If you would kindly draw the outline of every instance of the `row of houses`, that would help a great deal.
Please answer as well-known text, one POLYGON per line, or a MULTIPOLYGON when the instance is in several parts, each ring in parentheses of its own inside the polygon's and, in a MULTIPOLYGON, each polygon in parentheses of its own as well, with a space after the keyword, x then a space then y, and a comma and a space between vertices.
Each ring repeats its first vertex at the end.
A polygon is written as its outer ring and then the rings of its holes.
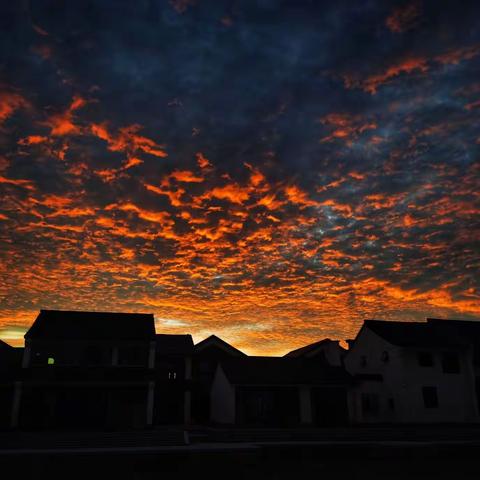
POLYGON ((335 426, 360 423, 456 423, 480 421, 480 322, 430 319, 424 322, 365 321, 355 339, 350 341, 348 350, 341 347, 339 341, 324 339, 292 351, 281 357, 248 356, 214 335, 194 345, 191 335, 156 334, 152 314, 107 313, 42 310, 25 335, 25 348, 15 348, 0 342, 0 426, 9 429, 102 429, 113 430, 150 428, 162 425, 203 425, 214 424, 282 427, 305 426, 335 426))

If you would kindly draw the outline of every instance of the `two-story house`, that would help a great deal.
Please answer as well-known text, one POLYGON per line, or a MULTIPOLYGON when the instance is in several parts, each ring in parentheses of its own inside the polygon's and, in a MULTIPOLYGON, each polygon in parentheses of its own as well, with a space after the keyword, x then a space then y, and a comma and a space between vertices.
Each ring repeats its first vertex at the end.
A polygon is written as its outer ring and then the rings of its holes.
POLYGON ((194 383, 193 385, 192 414, 193 421, 198 424, 203 424, 208 423, 212 420, 211 415, 211 389, 218 362, 232 358, 241 358, 246 357, 246 354, 215 335, 211 335, 198 343, 194 345, 192 371, 194 383))
POLYGON ((414 322, 395 322, 372 320, 366 320, 362 326, 345 357, 344 362, 347 371, 352 374, 356 382, 350 393, 349 402, 351 417, 354 422, 365 423, 393 422, 412 423, 433 423, 470 422, 478 420, 478 410, 475 392, 475 376, 473 370, 473 360, 474 350, 468 335, 462 334, 462 324, 452 325, 448 328, 444 321, 414 322))
POLYGON ((152 424, 154 401, 154 376, 156 341, 153 314, 107 313, 71 311, 42 310, 26 334, 21 377, 16 383, 11 419, 11 427, 48 429, 57 428, 141 428, 152 424))

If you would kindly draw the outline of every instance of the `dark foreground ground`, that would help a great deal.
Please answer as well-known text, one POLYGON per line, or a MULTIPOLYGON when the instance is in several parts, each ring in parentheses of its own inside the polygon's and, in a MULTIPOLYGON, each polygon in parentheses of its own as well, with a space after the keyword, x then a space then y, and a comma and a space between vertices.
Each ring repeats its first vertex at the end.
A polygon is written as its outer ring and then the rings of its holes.
POLYGON ((480 479, 480 428, 435 427, 430 428, 412 426, 407 428, 374 428, 295 430, 255 430, 201 429, 184 434, 182 429, 174 429, 145 432, 83 433, 0 433, 0 478, 65 479, 169 479, 198 478, 234 480, 239 479, 295 479, 302 475, 331 476, 336 479, 423 479, 480 479))

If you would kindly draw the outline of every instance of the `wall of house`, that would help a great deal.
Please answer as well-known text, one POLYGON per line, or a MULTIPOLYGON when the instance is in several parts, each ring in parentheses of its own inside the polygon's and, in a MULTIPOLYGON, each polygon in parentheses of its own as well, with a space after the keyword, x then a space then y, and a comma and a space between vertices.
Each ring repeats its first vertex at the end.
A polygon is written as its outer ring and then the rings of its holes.
POLYGON ((370 423, 399 421, 401 417, 401 402, 399 396, 398 387, 402 382, 402 359, 399 349, 390 344, 368 329, 362 328, 354 344, 348 352, 344 359, 345 368, 351 375, 382 375, 384 381, 372 380, 357 382, 349 393, 349 406, 350 414, 352 422, 366 422, 370 423))
POLYGON ((472 352, 434 348, 436 349, 404 349, 402 353, 403 367, 406 373, 400 390, 404 405, 402 420, 406 422, 467 422, 476 421, 478 417, 475 399, 474 382, 471 372, 472 352), (444 352, 457 353, 460 368, 458 373, 447 373, 442 370, 442 356, 444 352), (438 406, 427 408, 424 403, 423 387, 436 387, 438 406), (418 358, 418 352, 427 352, 433 357, 433 366, 420 366, 418 358))
POLYGON ((235 423, 235 387, 231 385, 224 373, 222 368, 218 365, 211 388, 211 408, 210 417, 214 423, 231 424, 235 423))
POLYGON ((424 349, 403 348, 392 345, 367 328, 362 328, 354 344, 345 358, 345 368, 352 374, 381 374, 384 381, 364 380, 352 388, 349 397, 349 407, 352 421, 372 423, 379 422, 431 423, 438 422, 465 422, 476 421, 478 417, 475 399, 474 382, 471 372, 471 352, 459 352, 460 373, 444 373, 442 369, 441 355, 444 350, 436 348, 424 349), (425 406, 423 387, 436 387, 438 406, 425 406), (426 352, 432 355, 433 363, 431 367, 421 367, 418 360, 418 352, 426 352))
POLYGON ((150 349, 150 342, 142 341, 81 340, 59 340, 27 339, 24 354, 23 367, 40 366, 47 366, 52 361, 54 365, 69 366, 148 366, 150 349))

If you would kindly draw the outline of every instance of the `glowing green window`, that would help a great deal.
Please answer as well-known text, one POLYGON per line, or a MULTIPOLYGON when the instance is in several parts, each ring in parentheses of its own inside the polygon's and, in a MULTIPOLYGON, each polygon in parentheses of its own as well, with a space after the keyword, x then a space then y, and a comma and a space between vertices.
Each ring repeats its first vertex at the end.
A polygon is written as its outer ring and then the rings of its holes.
POLYGON ((50 365, 54 365, 55 361, 56 360, 52 357, 48 357, 47 364, 50 365))

